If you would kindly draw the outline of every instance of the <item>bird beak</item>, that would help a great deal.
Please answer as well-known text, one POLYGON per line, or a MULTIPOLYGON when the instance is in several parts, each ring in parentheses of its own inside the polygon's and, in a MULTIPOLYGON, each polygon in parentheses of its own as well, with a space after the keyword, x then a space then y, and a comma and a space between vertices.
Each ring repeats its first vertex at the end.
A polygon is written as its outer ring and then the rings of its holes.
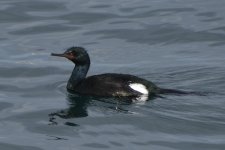
POLYGON ((65 53, 61 54, 51 53, 51 56, 64 57, 70 60, 76 59, 75 58, 73 55, 69 55, 65 53))
POLYGON ((65 57, 67 56, 65 54, 61 54, 51 53, 51 57, 52 56, 65 57))

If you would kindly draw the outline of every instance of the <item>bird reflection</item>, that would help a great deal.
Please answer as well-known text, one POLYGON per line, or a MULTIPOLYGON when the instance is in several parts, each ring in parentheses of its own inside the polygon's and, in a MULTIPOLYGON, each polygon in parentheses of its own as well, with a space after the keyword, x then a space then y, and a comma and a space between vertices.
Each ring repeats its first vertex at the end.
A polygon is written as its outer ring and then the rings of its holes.
MULTIPOLYGON (((117 98, 115 101, 115 98, 100 98, 85 96, 81 96, 74 94, 68 93, 67 97, 68 105, 69 107, 65 109, 60 110, 56 112, 49 114, 49 119, 50 125, 57 125, 56 117, 58 117, 64 119, 69 119, 76 118, 87 117, 88 116, 88 112, 87 110, 88 106, 95 106, 99 108, 105 108, 105 110, 112 110, 117 112, 128 113, 130 112, 122 107, 125 105, 128 105, 132 103, 133 102, 129 99, 125 99, 117 98)), ((70 122, 66 122, 65 125, 72 126, 77 126, 79 125, 70 122)))
MULTIPOLYGON (((50 119, 49 117, 50 124, 57 124, 56 119, 56 117, 59 117, 64 119, 77 118, 84 117, 88 116, 87 107, 88 106, 91 99, 90 97, 83 97, 76 95, 68 94, 67 97, 67 99, 69 107, 67 109, 63 109, 59 111, 49 114, 50 119)), ((73 126, 72 125, 74 124, 68 122, 65 124, 73 126)))

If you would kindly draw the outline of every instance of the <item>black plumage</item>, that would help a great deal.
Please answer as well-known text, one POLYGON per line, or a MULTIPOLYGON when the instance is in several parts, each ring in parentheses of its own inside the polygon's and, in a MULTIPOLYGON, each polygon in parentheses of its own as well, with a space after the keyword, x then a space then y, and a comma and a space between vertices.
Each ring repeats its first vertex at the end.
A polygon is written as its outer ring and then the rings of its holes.
POLYGON ((160 93, 164 93, 187 94, 184 92, 175 90, 163 89, 158 88, 156 85, 149 81, 138 77, 133 75, 109 73, 97 75, 86 77, 88 71, 90 66, 90 60, 89 56, 87 52, 84 48, 80 47, 72 47, 68 49, 62 54, 58 54, 52 53, 52 56, 56 56, 65 57, 72 61, 76 66, 74 68, 69 80, 67 84, 67 87, 68 91, 73 92, 80 94, 94 96, 103 96, 107 97, 111 96, 122 97, 137 97, 142 95, 146 93, 142 93, 141 91, 131 87, 132 84, 137 84, 142 85, 142 89, 143 87, 147 91, 147 97, 148 96, 152 96, 156 95, 160 93))

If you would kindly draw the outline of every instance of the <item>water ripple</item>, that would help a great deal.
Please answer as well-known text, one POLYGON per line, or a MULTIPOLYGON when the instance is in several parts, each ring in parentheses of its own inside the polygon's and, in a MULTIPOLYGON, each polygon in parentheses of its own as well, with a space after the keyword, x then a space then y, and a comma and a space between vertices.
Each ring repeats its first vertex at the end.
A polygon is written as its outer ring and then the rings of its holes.
POLYGON ((1 138, 0 148, 5 149, 50 149, 61 150, 63 144, 63 149, 131 149, 183 149, 224 149, 225 117, 225 105, 224 50, 225 38, 224 1, 188 0, 190 1, 166 0, 149 1, 143 0, 115 1, 84 1, 58 0, 54 1, 44 0, 40 1, 30 0, 1 0, 0 5, 0 25, 1 29, 0 48, 1 52, 0 61, 0 128, 1 138), (144 103, 118 103, 118 99, 76 97, 71 100, 66 90, 66 84, 71 72, 73 64, 60 58, 50 58, 50 52, 60 52, 73 45, 83 46, 89 50, 92 62, 92 66, 89 74, 96 74, 108 72, 128 73, 136 75, 152 81, 160 87, 199 92, 205 95, 195 94, 182 96, 170 95, 162 95, 144 103))
POLYGON ((219 33, 214 33, 206 31, 198 31, 198 32, 183 28, 174 24, 161 24, 159 25, 152 25, 146 26, 145 25, 143 29, 114 29, 108 30, 104 29, 104 30, 93 31, 85 33, 87 35, 102 35, 100 36, 103 40, 105 38, 110 39, 115 38, 124 39, 129 42, 134 42, 148 44, 150 45, 155 44, 165 44, 165 45, 177 43, 183 43, 204 42, 211 42, 215 44, 218 43, 224 43, 225 41, 225 34, 219 33))

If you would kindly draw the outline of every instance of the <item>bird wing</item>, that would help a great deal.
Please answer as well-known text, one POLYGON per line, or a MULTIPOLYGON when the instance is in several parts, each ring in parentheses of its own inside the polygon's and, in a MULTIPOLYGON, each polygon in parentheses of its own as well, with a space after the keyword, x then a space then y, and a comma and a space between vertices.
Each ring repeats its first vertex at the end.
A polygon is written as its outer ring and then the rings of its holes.
POLYGON ((118 96, 132 96, 140 94, 141 93, 135 93, 135 91, 128 86, 130 81, 129 75, 127 76, 119 74, 103 74, 99 75, 96 75, 88 77, 79 85, 75 89, 79 91, 79 93, 87 94, 86 93, 93 95, 98 95, 111 96, 109 95, 118 96))

